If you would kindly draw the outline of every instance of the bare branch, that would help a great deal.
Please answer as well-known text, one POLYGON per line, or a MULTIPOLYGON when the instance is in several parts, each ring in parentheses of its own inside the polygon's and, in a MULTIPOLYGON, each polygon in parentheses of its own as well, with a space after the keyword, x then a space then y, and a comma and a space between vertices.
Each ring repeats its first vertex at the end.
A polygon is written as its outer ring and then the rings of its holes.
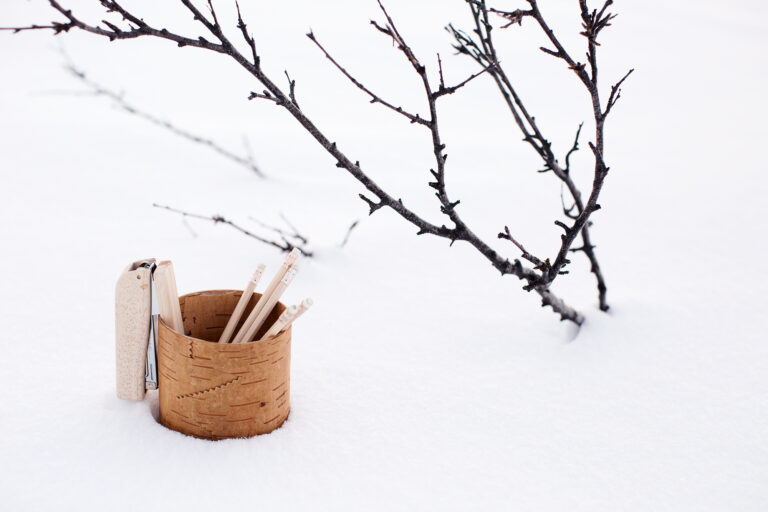
POLYGON ((53 22, 52 24, 48 25, 33 25, 21 27, 0 27, 0 31, 12 31, 13 33, 17 33, 25 31, 38 30, 53 30, 55 34, 67 31, 75 25, 69 23, 65 23, 65 24, 53 22))
POLYGON ((254 38, 249 34, 247 30, 247 26, 243 20, 238 2, 235 2, 237 11, 238 21, 237 28, 240 29, 243 38, 246 42, 251 50, 253 62, 255 66, 259 66, 260 62, 260 59, 257 53, 254 38))
POLYGON ((544 161, 544 168, 541 172, 553 171, 571 195, 574 204, 567 208, 561 189, 561 202, 564 214, 575 223, 571 228, 557 220, 566 233, 561 237, 561 245, 550 275, 539 284, 547 286, 559 275, 564 272, 562 268, 567 262, 565 257, 576 235, 581 234, 583 251, 590 261, 591 271, 595 274, 601 310, 609 309, 605 298, 606 286, 591 243, 589 230, 591 223, 589 216, 600 206, 596 203, 607 169, 602 159, 604 118, 619 96, 622 80, 614 86, 605 112, 601 111, 597 82, 596 37, 615 16, 607 13, 607 7, 612 4, 612 0, 607 0, 599 11, 588 11, 585 0, 580 0, 584 33, 588 40, 588 56, 591 74, 587 74, 585 65, 573 59, 543 17, 536 0, 526 0, 531 7, 529 11, 501 11, 486 7, 486 0, 466 0, 475 21, 475 30, 478 40, 449 25, 448 29, 456 41, 455 48, 483 66, 491 62, 494 66, 490 73, 497 85, 526 141, 534 148, 544 161), (592 190, 586 205, 582 201, 580 192, 570 176, 570 157, 578 148, 579 128, 573 145, 566 155, 564 168, 559 165, 549 142, 541 133, 533 116, 529 115, 497 57, 491 32, 492 26, 487 16, 491 11, 511 22, 521 24, 523 18, 530 17, 534 18, 555 49, 541 47, 542 51, 562 60, 576 73, 589 92, 596 122, 596 140, 593 150, 595 157, 595 177, 592 190))
POLYGON ((86 76, 85 72, 75 67, 71 62, 64 67, 70 74, 90 89, 90 94, 97 96, 103 96, 112 100, 119 109, 143 119, 172 133, 188 140, 208 147, 217 153, 234 162, 250 170, 260 177, 265 177, 263 172, 256 166, 251 155, 243 157, 223 148, 212 140, 192 133, 176 126, 170 122, 157 117, 127 102, 123 94, 119 94, 99 84, 86 76))
POLYGON ((424 119, 418 114, 412 114, 399 107, 383 99, 365 86, 352 75, 334 59, 321 43, 318 41, 313 32, 305 34, 323 53, 326 57, 337 69, 357 87, 371 97, 371 103, 379 103, 405 117, 413 123, 417 123, 423 125, 428 125, 428 121, 424 119))
POLYGON ((464 80, 456 85, 455 86, 445 87, 442 78, 442 68, 441 71, 441 83, 439 89, 433 93, 435 98, 439 98, 440 96, 452 94, 464 86, 477 77, 486 72, 491 68, 487 67, 478 72, 474 73, 464 80))
POLYGON ((289 85, 289 96, 291 100, 297 108, 299 107, 295 95, 295 88, 296 82, 290 78, 289 74, 288 73, 286 69, 284 72, 288 81, 289 85))
POLYGON ((346 246, 349 240, 350 236, 352 232, 359 224, 359 220, 355 220, 349 227, 347 230, 343 240, 342 241, 339 246, 340 247, 342 248, 346 246))
POLYGON ((562 183, 561 185, 561 192, 560 196, 561 200, 561 205, 564 215, 570 219, 574 220, 578 217, 578 213, 574 214, 573 212, 577 207, 577 203, 574 201, 572 205, 567 208, 564 195, 564 188, 562 183))
POLYGON ((281 219, 288 227, 288 228, 292 230, 293 236, 307 244, 310 242, 305 236, 301 235, 299 231, 293 224, 285 215, 284 213, 280 212, 279 215, 281 219))
POLYGON ((385 202, 381 201, 376 202, 368 198, 364 194, 360 193, 358 197, 368 204, 369 208, 369 215, 372 215, 376 211, 381 208, 388 205, 385 202))
POLYGON ((512 236, 508 226, 504 226, 504 232, 498 234, 498 238, 507 240, 511 242, 521 251, 522 257, 532 263, 538 267, 544 267, 544 262, 535 256, 530 253, 516 240, 512 236))
MULTIPOLYGON (((530 14, 537 22, 556 50, 556 51, 549 50, 542 48, 543 51, 563 60, 567 63, 569 69, 573 70, 579 78, 588 88, 592 86, 592 81, 584 69, 585 65, 574 60, 566 50, 547 23, 539 9, 537 0, 527 0, 531 7, 530 14)), ((580 3, 586 0, 579 0, 580 3)))
POLYGON ((265 89, 262 93, 258 93, 254 91, 251 91, 248 97, 248 100, 252 100, 258 98, 259 98, 274 102, 278 105, 283 105, 280 99, 272 95, 269 91, 265 89))
POLYGON ((525 11, 518 9, 514 11, 504 11, 493 8, 490 8, 489 11, 498 15, 507 20, 507 24, 500 27, 503 29, 507 28, 515 24, 521 26, 524 17, 533 15, 533 11, 525 11))
MULTIPOLYGON (((293 226, 289 224, 291 230, 290 232, 280 228, 261 221, 249 215, 248 219, 260 226, 281 236, 284 240, 287 238, 293 239, 305 246, 308 244, 308 239, 294 228, 293 226)), ((284 216, 281 213, 281 218, 287 223, 284 216)))
POLYGON ((572 154, 579 150, 579 139, 582 128, 584 123, 580 123, 575 136, 572 146, 566 154, 565 159, 565 166, 563 170, 566 175, 570 175, 570 158, 572 154))
POLYGON ((602 115, 604 119, 609 113, 612 108, 619 99, 621 94, 621 86, 624 82, 635 69, 630 69, 616 84, 611 87, 611 91, 606 106, 605 110, 602 115))
POLYGON ((245 235, 258 241, 276 248, 284 252, 289 252, 295 248, 299 248, 305 256, 312 257, 312 252, 308 250, 305 244, 295 244, 291 242, 284 237, 281 237, 282 242, 275 241, 258 235, 236 224, 230 220, 220 215, 214 215, 208 216, 189 212, 174 208, 169 206, 153 203, 153 207, 165 210, 182 215, 185 218, 191 218, 210 221, 216 224, 226 224, 245 235))
POLYGON ((562 56, 560 52, 558 51, 552 50, 546 47, 541 47, 539 48, 541 51, 557 58, 561 58, 562 56))
MULTIPOLYGON (((265 88, 265 93, 253 93, 252 97, 263 97, 286 109, 333 158, 338 166, 345 169, 375 197, 376 202, 362 195, 372 212, 386 206, 418 228, 418 234, 430 234, 454 241, 466 241, 485 257, 502 275, 511 274, 526 282, 525 289, 536 291, 542 298, 542 305, 550 306, 563 318, 579 323, 583 321, 582 315, 554 296, 548 288, 551 278, 522 265, 519 260, 510 261, 497 253, 471 231, 457 214, 456 207, 459 202, 450 200, 445 190, 444 171, 447 157, 438 127, 436 103, 426 70, 403 39, 383 5, 379 4, 388 22, 384 26, 374 22, 376 28, 390 37, 404 54, 420 77, 430 109, 429 125, 436 165, 432 173, 435 178, 434 187, 441 206, 441 211, 452 220, 454 227, 432 224, 379 187, 361 168, 359 162, 352 162, 298 107, 263 71, 251 37, 239 15, 238 27, 253 52, 252 59, 247 58, 227 39, 213 11, 210 20, 188 0, 180 0, 193 16, 213 34, 219 42, 211 42, 202 37, 195 39, 151 26, 142 19, 127 12, 114 0, 100 0, 108 10, 119 12, 128 23, 128 28, 119 28, 116 24, 107 25, 107 29, 85 23, 60 6, 56 0, 49 0, 50 4, 68 19, 69 29, 76 28, 114 40, 151 36, 173 41, 179 46, 192 46, 227 55, 255 77, 265 88)), ((245 232, 219 215, 207 219, 217 223, 227 223, 245 232)), ((272 241, 266 241, 276 247, 285 250, 285 245, 272 241)), ((494 60, 485 64, 498 64, 494 51, 494 60)))
POLYGON ((437 53, 438 66, 439 72, 439 89, 444 89, 445 87, 445 83, 443 74, 442 61, 439 53, 437 53))

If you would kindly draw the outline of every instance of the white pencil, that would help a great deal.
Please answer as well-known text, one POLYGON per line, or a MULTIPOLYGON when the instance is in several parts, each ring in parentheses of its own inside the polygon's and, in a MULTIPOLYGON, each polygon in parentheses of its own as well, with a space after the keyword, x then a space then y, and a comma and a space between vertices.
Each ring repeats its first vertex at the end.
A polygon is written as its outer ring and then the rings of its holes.
POLYGON ((292 306, 284 311, 280 318, 276 321, 270 329, 260 340, 267 339, 275 336, 286 329, 309 308, 313 304, 313 300, 310 298, 305 298, 299 306, 292 306), (291 313, 283 323, 283 317, 289 309, 295 309, 295 312, 291 313))
POLYGON ((312 306, 313 302, 312 298, 307 298, 302 301, 298 307, 298 311, 289 321, 282 329, 286 329, 294 322, 312 306))
POLYGON ((285 309, 279 317, 272 325, 268 331, 259 339, 267 339, 272 337, 276 335, 283 330, 284 327, 292 320, 294 316, 298 313, 299 307, 294 305, 289 307, 285 309))
POLYGON ((235 340, 234 343, 243 343, 251 341, 262 326, 267 317, 271 312, 273 308, 295 276, 299 268, 294 264, 288 271, 279 283, 273 293, 268 298, 266 303, 243 336, 239 341, 235 340))
POLYGON ((257 268, 247 285, 236 306, 218 342, 221 343, 228 343, 238 323, 250 300, 257 285, 261 278, 266 267, 264 264, 260 264, 257 268))
POLYGON ((232 340, 232 343, 242 343, 246 333, 260 313, 279 284, 288 271, 295 263, 301 254, 300 249, 294 248, 285 259, 262 296, 254 307, 236 335, 232 340))

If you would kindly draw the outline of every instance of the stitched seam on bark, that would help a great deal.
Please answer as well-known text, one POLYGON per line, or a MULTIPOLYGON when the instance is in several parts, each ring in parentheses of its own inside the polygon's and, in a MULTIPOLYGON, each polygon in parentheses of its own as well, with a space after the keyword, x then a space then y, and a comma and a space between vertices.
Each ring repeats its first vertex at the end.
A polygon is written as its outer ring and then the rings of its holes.
POLYGON ((232 384, 240 379, 239 375, 232 380, 216 386, 192 393, 179 395, 175 398, 179 399, 197 397, 203 394, 209 393, 225 387, 232 384))

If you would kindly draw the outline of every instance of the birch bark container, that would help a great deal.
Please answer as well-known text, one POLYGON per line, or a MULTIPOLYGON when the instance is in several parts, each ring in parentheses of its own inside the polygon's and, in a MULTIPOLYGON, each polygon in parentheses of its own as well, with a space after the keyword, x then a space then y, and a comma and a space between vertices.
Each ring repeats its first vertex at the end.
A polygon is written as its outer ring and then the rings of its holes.
MULTIPOLYGON (((282 425, 290 412, 290 354, 291 328, 268 340, 238 344, 216 343, 243 292, 232 290, 218 290, 193 293, 180 297, 185 334, 176 333, 160 321, 158 341, 158 376, 160 421, 164 426, 188 435, 212 440, 237 437, 249 437, 270 432, 282 425)), ((285 308, 284 304, 278 303, 259 332, 257 338, 267 330, 285 308)), ((261 295, 254 293, 241 319, 242 323, 261 295)))

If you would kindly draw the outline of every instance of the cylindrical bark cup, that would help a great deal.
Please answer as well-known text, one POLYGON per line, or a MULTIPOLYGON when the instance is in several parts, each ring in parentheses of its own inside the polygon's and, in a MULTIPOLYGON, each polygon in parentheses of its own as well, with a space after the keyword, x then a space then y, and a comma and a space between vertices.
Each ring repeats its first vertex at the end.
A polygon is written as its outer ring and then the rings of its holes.
MULTIPOLYGON (((169 428, 188 435, 212 440, 239 437, 249 437, 270 432, 282 425, 290 412, 290 354, 291 328, 268 340, 236 344, 217 342, 242 293, 234 290, 218 290, 193 293, 179 297, 185 332, 181 335, 160 322, 158 340, 158 378, 160 423, 169 428)), ((264 334, 286 307, 278 302, 255 338, 264 334)), ((240 321, 241 325, 257 301, 261 294, 254 294, 240 321)))

